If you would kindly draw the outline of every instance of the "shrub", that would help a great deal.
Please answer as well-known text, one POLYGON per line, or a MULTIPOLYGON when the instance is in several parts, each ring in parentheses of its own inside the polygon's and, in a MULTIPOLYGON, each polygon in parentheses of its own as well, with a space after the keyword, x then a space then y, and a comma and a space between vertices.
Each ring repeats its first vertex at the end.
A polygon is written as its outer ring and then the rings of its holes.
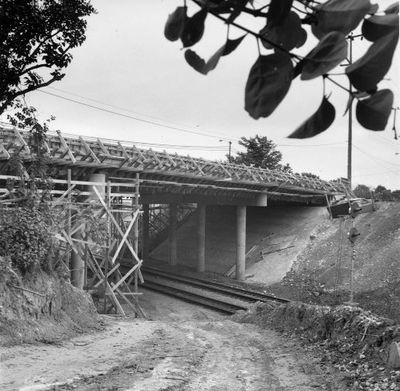
POLYGON ((0 209, 0 256, 10 257, 12 266, 23 274, 31 270, 36 266, 46 269, 48 266, 48 254, 51 244, 51 235, 50 228, 42 212, 36 208, 29 209, 27 208, 14 208, 10 209, 0 209))

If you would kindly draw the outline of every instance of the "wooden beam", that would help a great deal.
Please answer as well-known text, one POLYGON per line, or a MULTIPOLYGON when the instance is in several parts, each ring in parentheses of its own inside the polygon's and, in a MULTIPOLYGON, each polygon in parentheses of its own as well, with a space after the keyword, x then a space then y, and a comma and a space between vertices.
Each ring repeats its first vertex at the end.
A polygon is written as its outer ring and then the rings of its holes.
POLYGON ((58 130, 57 129, 57 133, 59 137, 59 139, 62 145, 66 151, 66 152, 70 158, 71 159, 72 163, 76 163, 76 159, 74 155, 63 137, 60 131, 58 130))
POLYGON ((99 164, 101 163, 100 161, 94 152, 90 147, 86 141, 80 136, 79 135, 79 139, 87 152, 92 158, 94 162, 99 164))

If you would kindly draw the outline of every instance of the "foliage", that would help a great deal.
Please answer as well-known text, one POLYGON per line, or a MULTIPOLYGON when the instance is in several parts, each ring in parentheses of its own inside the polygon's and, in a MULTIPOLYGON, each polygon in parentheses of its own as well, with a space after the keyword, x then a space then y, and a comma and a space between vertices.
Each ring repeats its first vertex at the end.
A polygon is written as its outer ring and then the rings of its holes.
POLYGON ((379 185, 375 188, 374 193, 374 195, 377 200, 384 201, 393 201, 392 192, 390 189, 385 189, 387 188, 381 185, 379 185))
POLYGON ((14 195, 20 199, 19 205, 32 206, 45 205, 46 201, 51 199, 51 191, 53 185, 49 176, 48 161, 46 145, 46 134, 49 129, 49 124, 55 118, 52 117, 43 123, 39 122, 36 117, 36 109, 31 106, 26 106, 18 100, 14 104, 15 112, 7 116, 11 124, 19 129, 29 129, 30 135, 27 144, 32 158, 30 164, 26 166, 20 153, 12 156, 6 169, 8 174, 19 176, 21 180, 15 181, 16 180, 9 181, 8 186, 9 191, 13 191, 14 195))
POLYGON ((2 239, 0 243, 0 256, 7 257, 11 259, 12 266, 24 274, 36 267, 41 267, 48 270, 48 255, 51 244, 49 224, 44 213, 36 208, 13 208, 11 209, 0 209, 0 236, 2 239))
POLYGON ((399 202, 400 200, 400 190, 394 190, 388 189, 384 186, 380 185, 378 185, 373 192, 374 194, 374 198, 381 201, 392 201, 399 202))
MULTIPOLYGON (((238 152, 237 156, 231 157, 231 162, 237 164, 251 165, 255 167, 274 169, 283 167, 280 163, 282 159, 282 153, 276 150, 276 146, 273 141, 266 139, 268 138, 257 135, 255 137, 245 138, 247 137, 242 137, 239 142, 240 145, 246 148, 246 152, 238 152)), ((290 170, 290 166, 286 165, 285 171, 290 170)))
POLYGON ((371 189, 367 186, 362 184, 360 184, 356 186, 353 191, 355 196, 361 198, 370 199, 372 195, 371 189))
POLYGON ((68 66, 72 59, 71 50, 81 45, 85 41, 86 17, 94 13, 94 9, 88 0, 39 0, 31 1, 9 0, 1 0, 0 10, 0 115, 18 97, 36 89, 47 86, 56 81, 61 80, 64 76, 63 70, 68 66))
POLYGON ((263 0, 255 2, 251 0, 191 0, 201 8, 190 15, 186 0, 182 5, 169 15, 164 31, 165 37, 171 41, 181 40, 184 48, 191 48, 184 51, 185 60, 197 71, 205 75, 217 67, 220 60, 235 50, 245 37, 252 36, 256 38, 258 45, 258 57, 250 70, 245 89, 245 109, 251 117, 257 119, 270 116, 286 96, 294 79, 299 76, 302 81, 321 77, 323 81, 322 101, 318 110, 288 137, 305 138, 312 137, 328 129, 334 121, 336 114, 336 109, 324 92, 327 80, 350 93, 348 108, 356 101, 356 118, 363 127, 370 130, 384 130, 392 111, 393 93, 387 89, 379 89, 379 85, 390 68, 398 39, 398 4, 394 4, 382 11, 368 0, 263 0), (210 14, 225 23, 227 27, 227 34, 223 45, 205 62, 191 47, 201 40, 205 31, 205 21, 210 14), (362 56, 349 64, 349 43, 357 38, 370 42, 370 46, 362 56), (342 72, 331 72, 339 65, 345 65, 345 73, 353 88, 348 89, 348 84, 343 82, 342 72), (235 38, 231 38, 230 25, 245 32, 245 35, 235 38), (313 49, 307 53, 300 50, 313 40, 311 33, 318 41, 313 49), (256 31, 252 26, 263 25, 260 31, 256 31), (253 17, 258 23, 251 23, 249 16, 253 17))

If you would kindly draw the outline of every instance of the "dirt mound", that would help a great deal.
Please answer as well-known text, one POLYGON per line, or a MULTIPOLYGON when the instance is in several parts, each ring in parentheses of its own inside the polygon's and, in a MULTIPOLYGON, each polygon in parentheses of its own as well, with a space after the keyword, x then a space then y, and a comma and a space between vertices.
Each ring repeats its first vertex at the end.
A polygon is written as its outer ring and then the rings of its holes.
POLYGON ((391 342, 400 341, 400 327, 391 320, 377 316, 360 308, 351 306, 339 306, 335 307, 321 306, 294 302, 284 305, 257 303, 246 313, 239 313, 233 316, 234 320, 242 323, 253 323, 265 328, 272 327, 283 332, 298 334, 304 341, 314 343, 327 360, 343 371, 349 385, 355 387, 354 389, 398 389, 400 381, 400 371, 396 371, 386 365, 391 342), (378 388, 368 388, 370 383, 378 386, 378 388))
POLYGON ((2 274, 0 282, 0 345, 9 345, 19 343, 29 343, 37 341, 48 343, 53 343, 64 338, 70 337, 91 329, 100 328, 98 317, 91 298, 84 292, 75 288, 67 281, 61 279, 56 275, 51 275, 41 271, 30 273, 22 278, 9 269, 8 272, 2 274))

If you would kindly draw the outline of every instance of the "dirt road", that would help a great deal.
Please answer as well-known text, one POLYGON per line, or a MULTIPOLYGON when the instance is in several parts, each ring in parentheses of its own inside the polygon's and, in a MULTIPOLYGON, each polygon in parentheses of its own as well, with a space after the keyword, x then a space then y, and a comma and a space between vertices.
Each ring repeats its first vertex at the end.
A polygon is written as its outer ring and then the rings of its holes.
POLYGON ((259 329, 254 326, 236 323, 227 319, 175 321, 150 321, 104 317, 107 326, 104 331, 61 342, 56 345, 26 345, 2 349, 1 355, 0 390, 110 390, 157 391, 165 390, 216 391, 307 390, 339 390, 338 386, 332 385, 333 377, 323 372, 317 361, 293 342, 272 331, 259 329))

